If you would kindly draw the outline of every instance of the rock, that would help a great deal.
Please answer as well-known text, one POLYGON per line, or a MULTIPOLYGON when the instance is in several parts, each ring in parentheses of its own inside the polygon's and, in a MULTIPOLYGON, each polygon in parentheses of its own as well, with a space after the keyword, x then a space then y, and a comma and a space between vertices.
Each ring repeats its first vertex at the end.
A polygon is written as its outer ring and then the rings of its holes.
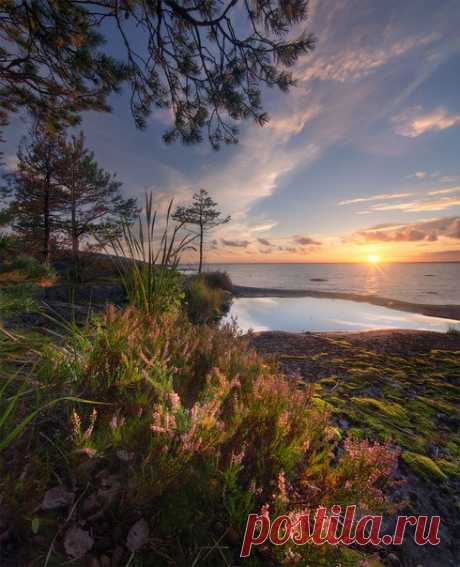
POLYGON ((67 491, 61 486, 57 486, 47 491, 42 502, 41 507, 42 510, 51 510, 55 509, 69 506, 74 500, 75 495, 67 491))
POLYGON ((399 559, 395 554, 392 553, 387 556, 387 564, 392 567, 398 567, 402 564, 401 563, 399 559))
POLYGON ((119 460, 126 462, 127 462, 131 461, 134 457, 134 454, 131 452, 129 452, 124 449, 121 449, 117 450, 116 454, 119 460))
POLYGON ((101 555, 99 559, 101 566, 102 567, 111 567, 111 563, 110 558, 106 555, 101 555))
POLYGON ((64 547, 67 554, 75 559, 81 558, 87 554, 91 549, 93 547, 94 541, 88 532, 76 526, 74 526, 67 531, 64 540, 64 547))
POLYGON ((131 552, 135 552, 139 550, 147 543, 149 536, 149 527, 147 523, 144 519, 140 519, 132 526, 128 534, 127 539, 127 547, 131 552))

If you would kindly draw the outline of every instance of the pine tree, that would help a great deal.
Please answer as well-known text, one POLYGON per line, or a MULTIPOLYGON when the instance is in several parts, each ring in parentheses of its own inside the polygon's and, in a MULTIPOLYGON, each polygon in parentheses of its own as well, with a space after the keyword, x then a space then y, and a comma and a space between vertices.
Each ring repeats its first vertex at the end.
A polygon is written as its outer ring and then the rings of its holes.
POLYGON ((218 205, 209 195, 207 191, 201 189, 199 193, 194 194, 192 205, 187 207, 181 206, 177 208, 172 217, 175 220, 185 225, 197 226, 199 241, 199 267, 198 272, 201 273, 203 264, 203 260, 205 240, 207 233, 218 226, 227 223, 231 220, 231 216, 221 217, 222 213, 216 209, 218 205))
POLYGON ((12 227, 30 248, 31 251, 38 251, 45 262, 50 261, 50 256, 52 239, 56 236, 56 224, 61 203, 61 193, 56 178, 59 151, 65 141, 60 133, 51 134, 40 128, 31 132, 29 141, 24 140, 21 144, 17 154, 18 162, 16 170, 6 175, 7 186, 2 192, 11 196, 8 212, 12 220, 12 227))
POLYGON ((308 0, 269 0, 250 2, 211 0, 182 1, 170 0, 58 0, 1 0, 0 6, 0 106, 9 113, 25 109, 49 123, 75 124, 81 112, 88 109, 109 110, 106 98, 126 80, 131 88, 130 105, 137 126, 144 127, 151 111, 158 107, 171 109, 174 124, 165 134, 165 141, 181 140, 187 143, 200 142, 204 129, 213 147, 236 141, 236 125, 241 119, 250 118, 263 125, 268 119, 261 105, 261 88, 265 85, 286 91, 295 82, 290 70, 301 55, 308 53, 314 48, 314 38, 303 28, 308 16, 308 0), (104 45, 109 38, 115 45, 119 60, 115 60, 104 45))
POLYGON ((124 199, 120 192, 122 184, 111 174, 100 168, 94 157, 94 153, 85 147, 85 141, 83 131, 77 136, 73 136, 61 149, 57 176, 60 186, 60 190, 63 197, 62 216, 58 224, 66 240, 71 244, 73 257, 78 262, 81 244, 85 240, 92 240, 94 245, 102 245, 118 236, 122 229, 123 222, 131 222, 138 212, 135 199, 124 199))

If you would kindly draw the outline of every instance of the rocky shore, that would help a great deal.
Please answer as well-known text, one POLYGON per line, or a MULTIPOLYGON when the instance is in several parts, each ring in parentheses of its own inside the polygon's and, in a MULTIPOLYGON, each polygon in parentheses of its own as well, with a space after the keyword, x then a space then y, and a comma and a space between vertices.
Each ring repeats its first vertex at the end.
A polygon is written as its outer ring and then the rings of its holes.
POLYGON ((460 528, 460 334, 417 331, 384 330, 354 333, 308 333, 264 332, 254 333, 250 339, 256 350, 274 360, 289 377, 309 383, 315 392, 314 403, 330 412, 340 435, 347 434, 374 440, 388 440, 401 450, 395 484, 390 497, 399 508, 394 517, 387 518, 391 526, 397 514, 441 516, 440 544, 436 546, 417 546, 409 536, 403 546, 380 550, 386 565, 410 567, 456 567, 460 556, 458 532, 460 528))

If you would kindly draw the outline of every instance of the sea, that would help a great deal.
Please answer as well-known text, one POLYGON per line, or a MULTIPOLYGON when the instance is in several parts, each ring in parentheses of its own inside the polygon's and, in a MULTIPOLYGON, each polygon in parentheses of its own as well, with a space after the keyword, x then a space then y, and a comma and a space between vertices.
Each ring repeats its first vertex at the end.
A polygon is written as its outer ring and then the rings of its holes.
MULTIPOLYGON (((220 270, 228 273, 235 285, 275 289, 310 290, 371 295, 418 304, 460 305, 460 263, 433 263, 329 264, 215 264, 205 266, 208 271, 220 270)), ((377 329, 410 329, 446 332, 454 330, 460 331, 460 321, 405 312, 373 304, 343 299, 306 297, 244 297, 235 299, 225 320, 234 320, 243 332, 250 330, 258 331, 277 330, 299 332, 361 331, 377 329)))
POLYGON ((229 264, 207 264, 206 269, 210 271, 219 270, 227 272, 235 285, 279 289, 314 290, 372 295, 414 303, 433 304, 460 304, 460 262, 458 263, 395 263, 367 264, 260 264, 229 264))

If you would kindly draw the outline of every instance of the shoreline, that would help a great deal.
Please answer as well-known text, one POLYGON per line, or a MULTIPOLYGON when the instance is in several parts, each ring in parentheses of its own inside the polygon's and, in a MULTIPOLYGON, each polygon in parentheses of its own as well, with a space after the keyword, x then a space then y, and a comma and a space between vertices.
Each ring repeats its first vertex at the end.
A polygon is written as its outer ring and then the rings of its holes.
POLYGON ((412 313, 416 313, 427 316, 449 319, 460 321, 460 305, 452 305, 446 304, 442 305, 413 303, 372 295, 341 292, 331 292, 305 289, 303 290, 264 288, 233 285, 233 295, 238 298, 276 297, 285 298, 306 297, 336 299, 346 300, 375 305, 412 313))

